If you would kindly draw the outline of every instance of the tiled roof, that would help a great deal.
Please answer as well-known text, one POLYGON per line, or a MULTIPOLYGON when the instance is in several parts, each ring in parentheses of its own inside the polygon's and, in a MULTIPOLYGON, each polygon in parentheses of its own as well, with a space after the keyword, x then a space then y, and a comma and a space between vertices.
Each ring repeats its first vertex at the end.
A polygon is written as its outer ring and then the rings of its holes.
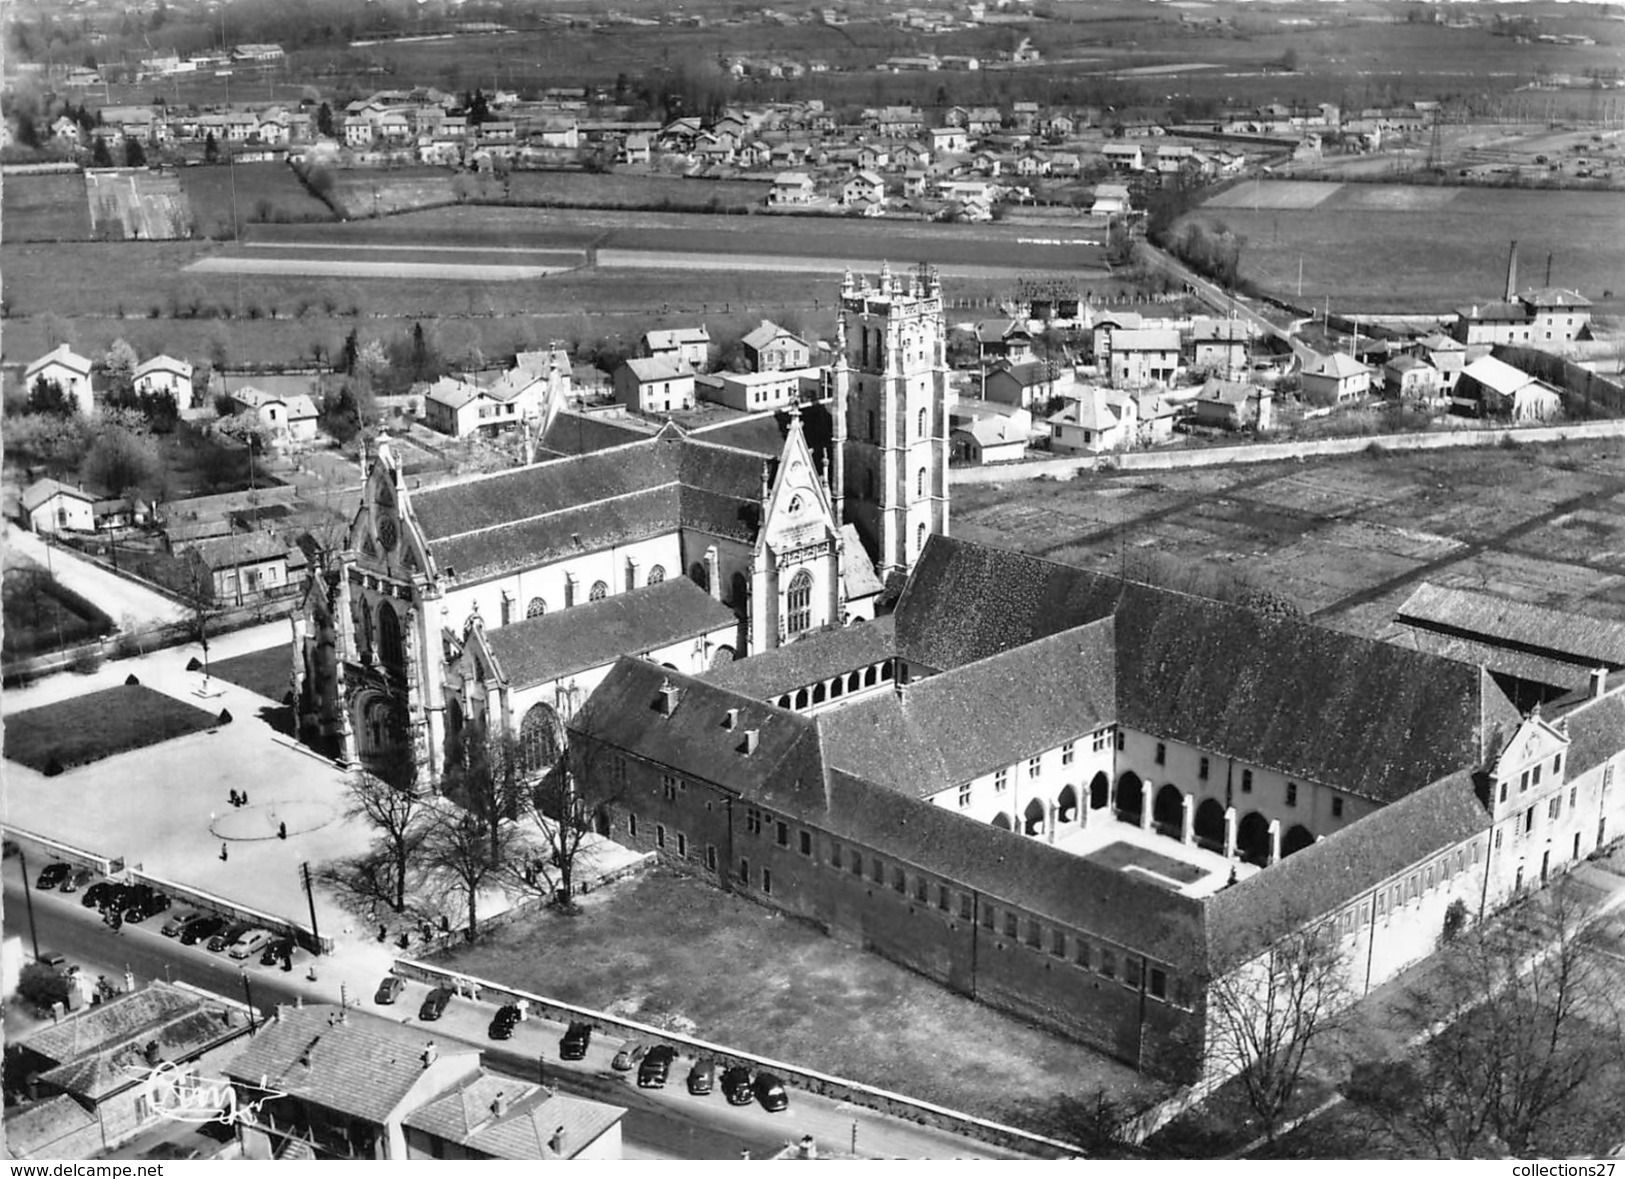
POLYGON ((188 362, 161 354, 137 365, 133 372, 134 378, 138 379, 150 373, 165 372, 174 373, 184 378, 190 378, 194 367, 188 362))
POLYGON ((1465 765, 1480 764, 1489 733, 1499 724, 1508 733, 1520 720, 1518 712, 1480 669, 1305 623, 1278 620, 1210 600, 1132 585, 1117 608, 1119 720, 1134 728, 1388 803, 1465 765))
POLYGON ((1072 370, 1066 366, 1054 361, 1032 360, 1013 364, 1004 364, 988 374, 989 380, 998 375, 1007 375, 1024 389, 1055 382, 1065 384, 1073 380, 1072 370))
POLYGON ((435 381, 425 393, 426 400, 453 409, 458 409, 482 396, 484 392, 478 385, 460 378, 447 376, 435 381))
POLYGON ((891 615, 871 622, 861 622, 845 627, 813 633, 797 641, 711 670, 702 677, 708 682, 767 701, 782 694, 810 686, 841 673, 862 669, 889 658, 893 652, 894 627, 891 615))
MULTIPOLYGON (((690 440, 746 451, 774 460, 781 456, 790 420, 789 411, 777 410, 732 419, 719 425, 700 427, 690 433, 690 440)), ((803 435, 821 474, 828 461, 828 452, 833 444, 834 424, 829 402, 802 404, 800 410, 803 435)))
POLYGON ((813 816, 824 808, 823 770, 817 729, 811 719, 646 661, 623 656, 569 724, 573 731, 700 780, 711 782, 746 798, 813 816), (670 716, 662 711, 663 685, 675 688, 675 703, 670 716), (725 726, 729 709, 738 710, 734 729, 725 726), (747 753, 747 732, 757 733, 755 750, 747 753))
POLYGON ((1038 840, 1034 840, 839 771, 829 774, 829 805, 822 822, 832 835, 882 850, 888 856, 957 881, 995 900, 1048 919, 1093 931, 1098 937, 1134 948, 1176 968, 1200 974, 1208 958, 1200 902, 1171 891, 1143 877, 1110 868, 1038 840))
POLYGON ((827 763, 884 786, 923 797, 1004 767, 1110 723, 1116 716, 1113 621, 1105 619, 904 686, 900 692, 891 692, 818 715, 827 763))
POLYGON ((1013 337, 1028 338, 1029 334, 1024 323, 1013 319, 980 321, 976 325, 976 333, 979 343, 1001 343, 1013 337))
POLYGON ((800 343, 805 342, 787 330, 765 319, 758 326, 742 338, 742 343, 754 349, 758 350, 767 346, 781 335, 788 336, 800 343))
POLYGON ((1257 395, 1258 389, 1243 382, 1228 381, 1217 378, 1209 378, 1199 390, 1195 400, 1199 402, 1208 402, 1234 406, 1245 405, 1248 400, 1257 395))
POLYGON ((71 1097, 59 1094, 25 1107, 7 1109, 4 1124, 6 1148, 12 1158, 59 1157, 51 1148, 69 1136, 97 1125, 97 1118, 71 1097))
POLYGON ((1399 608, 1395 616, 1407 625, 1451 632, 1588 668, 1603 666, 1613 669, 1625 667, 1625 622, 1546 608, 1475 591, 1423 583, 1399 608))
POLYGON ((660 583, 487 631, 485 639, 512 689, 546 683, 566 675, 612 664, 622 654, 638 655, 736 623, 735 613, 674 569, 675 575, 660 583))
POLYGON ((1577 689, 1589 683, 1590 668, 1463 637, 1396 623, 1377 636, 1382 641, 1471 665, 1482 665, 1495 675, 1563 689, 1577 689))
POLYGON ((710 338, 707 327, 703 326, 695 328, 686 328, 663 330, 650 330, 644 337, 646 343, 652 351, 667 351, 676 349, 685 344, 710 343, 710 338))
POLYGON ((1426 785, 1287 857, 1268 869, 1204 898, 1212 969, 1224 969, 1247 959, 1309 917, 1331 912, 1354 897, 1433 854, 1488 830, 1490 820, 1471 770, 1459 770, 1426 785))
POLYGON ((59 495, 75 498, 87 502, 94 502, 97 497, 81 488, 66 484, 52 478, 47 477, 37 480, 28 486, 22 493, 22 503, 25 511, 31 511, 59 495))
POLYGON ((1328 376, 1340 379, 1369 371, 1366 366, 1345 353, 1335 352, 1330 354, 1317 356, 1316 360, 1304 370, 1306 375, 1328 376))
POLYGON ((1252 333, 1250 326, 1245 321, 1234 319, 1220 319, 1205 317, 1196 317, 1193 323, 1193 340, 1201 342, 1221 341, 1242 342, 1250 340, 1252 333))
POLYGON ((470 1068, 477 1066, 479 1050, 449 1041, 441 1041, 421 1026, 406 1025, 351 1008, 340 1023, 335 1019, 340 1009, 329 1003, 282 1009, 281 1018, 265 1023, 247 1048, 223 1067, 229 1077, 255 1087, 264 1079, 267 1088, 373 1125, 385 1123, 425 1073, 424 1053, 433 1045, 440 1057, 467 1056, 470 1068))
POLYGON ((1144 320, 1140 312, 1103 310, 1096 314, 1094 323, 1097 330, 1103 327, 1111 327, 1117 330, 1139 330, 1144 320))
POLYGON ((1470 322, 1500 322, 1527 323, 1531 317, 1529 310, 1517 303, 1492 303, 1456 308, 1456 314, 1460 319, 1470 322))
POLYGON ((402 1124, 490 1157, 527 1160, 570 1158, 614 1126, 626 1112, 621 1108, 552 1093, 540 1086, 483 1071, 407 1114, 402 1124), (561 1151, 555 1152, 549 1144, 560 1130, 561 1151), (495 1109, 499 1096, 507 1101, 500 1118, 495 1109))
POLYGON ((1528 290, 1518 296, 1519 300, 1529 306, 1540 309, 1553 308, 1588 308, 1593 304, 1574 290, 1554 287, 1528 290))
POLYGON ((1128 351, 1178 351, 1180 347, 1179 332, 1175 329, 1159 329, 1155 328, 1125 329, 1120 328, 1111 334, 1111 348, 1114 353, 1128 351))
POLYGON ((190 551, 196 552, 211 569, 225 569, 262 561, 286 558, 290 545, 272 533, 260 531, 203 540, 190 546, 190 551))
POLYGON ((456 578, 465 583, 488 579, 516 569, 531 568, 570 554, 598 551, 672 533, 678 528, 680 488, 672 482, 661 486, 602 499, 587 497, 548 513, 481 530, 454 535, 433 541, 433 554, 442 573, 454 569, 456 578))
POLYGON ((649 432, 623 421, 561 411, 553 419, 540 441, 540 448, 554 456, 578 455, 646 439, 650 436, 649 432))
POLYGON ((655 381, 670 380, 695 376, 695 371, 688 362, 673 354, 664 352, 658 355, 650 357, 636 357, 628 359, 624 363, 636 380, 642 383, 655 381))
POLYGON ((978 444, 985 447, 1018 442, 1024 446, 1027 440, 1027 432, 1019 428, 1009 417, 989 416, 984 418, 977 418, 964 425, 955 427, 955 432, 963 432, 970 435, 978 444))
POLYGON ((1534 377, 1492 356, 1484 356, 1463 367, 1459 379, 1474 381, 1481 386, 1504 396, 1512 396, 1519 390, 1536 381, 1534 377))
POLYGON ((25 371, 25 379, 31 382, 37 373, 49 365, 56 364, 66 367, 82 376, 88 376, 92 368, 92 361, 73 352, 67 344, 62 344, 28 365, 25 371))
POLYGON ((1569 781, 1604 762, 1621 750, 1621 734, 1625 732, 1625 697, 1614 684, 1613 689, 1600 698, 1590 698, 1562 715, 1570 741, 1566 770, 1569 781))
POLYGON ((1122 420, 1121 398, 1109 396, 1103 389, 1092 388, 1083 395, 1069 400, 1063 409, 1050 416, 1047 421, 1052 424, 1075 425, 1085 429, 1105 431, 1113 429, 1120 425, 1122 420))

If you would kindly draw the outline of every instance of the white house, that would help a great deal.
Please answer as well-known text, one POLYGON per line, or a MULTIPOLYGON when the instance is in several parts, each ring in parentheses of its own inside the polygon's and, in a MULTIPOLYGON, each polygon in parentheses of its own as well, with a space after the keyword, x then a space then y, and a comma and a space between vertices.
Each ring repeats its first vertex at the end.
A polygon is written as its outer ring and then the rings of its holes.
POLYGON ((813 180, 807 173, 798 171, 786 171, 776 175, 769 193, 769 203, 775 205, 785 205, 798 206, 811 204, 816 198, 816 191, 813 180))
POLYGON ((646 333, 641 342, 641 355, 647 358, 671 357, 681 361, 698 370, 708 367, 711 340, 707 328, 703 325, 696 328, 684 328, 664 330, 652 330, 646 333))
POLYGON ((1554 387, 1492 356, 1484 356, 1466 366, 1458 378, 1451 406, 1457 412, 1479 417, 1503 417, 1518 422, 1550 421, 1561 411, 1561 394, 1554 387))
POLYGON ((741 340, 747 360, 757 372, 806 368, 810 362, 810 348, 803 339, 765 319, 741 340))
POLYGON ((623 362, 615 371, 613 379, 616 398, 631 409, 646 413, 660 413, 693 409, 695 405, 695 371, 688 362, 674 353, 665 353, 651 357, 633 358, 623 362))
POLYGON ((745 411, 768 411, 798 403, 807 387, 817 391, 822 370, 812 369, 795 370, 774 370, 746 373, 719 373, 696 378, 696 394, 707 400, 745 411))
POLYGON ((1102 453, 1130 448, 1138 441, 1139 405, 1135 398, 1123 392, 1090 386, 1073 395, 1063 409, 1047 418, 1052 450, 1063 453, 1102 453))
POLYGON ((228 394, 235 412, 253 412, 270 433, 274 445, 309 441, 315 438, 318 412, 311 398, 303 394, 287 396, 264 392, 251 386, 245 386, 228 394))
POLYGON ((41 379, 50 384, 55 384, 78 404, 79 412, 87 415, 93 411, 93 395, 90 377, 92 361, 73 352, 66 344, 62 344, 26 367, 24 375, 25 390, 31 391, 41 379))
POLYGON ((1128 213, 1131 209, 1131 196, 1127 185, 1111 184, 1098 184, 1094 191, 1094 199, 1089 213, 1094 216, 1118 216, 1128 213))
POLYGON ((870 170, 862 170, 846 182, 842 188, 841 203, 847 207, 863 202, 876 202, 883 201, 885 196, 885 183, 878 174, 870 170))
POLYGON ((1333 353, 1319 356, 1302 371, 1301 380, 1304 393, 1309 397, 1319 396, 1337 403, 1346 402, 1366 395, 1370 390, 1371 371, 1367 366, 1344 353, 1333 353))
POLYGON ((1180 339, 1177 329, 1141 328, 1137 329, 1119 329, 1110 333, 1110 374, 1112 383, 1119 386, 1140 386, 1160 382, 1166 384, 1172 383, 1180 365, 1180 339))
POLYGON ((90 533, 95 530, 94 506, 96 497, 80 488, 43 477, 25 489, 20 500, 22 522, 36 533, 52 533, 70 531, 90 533))
POLYGON ((174 397, 178 406, 184 407, 190 404, 192 393, 193 365, 188 362, 161 354, 138 365, 133 371, 133 382, 136 392, 142 394, 167 393, 174 397))
POLYGON ((969 142, 966 130, 961 127, 933 128, 930 133, 932 150, 936 153, 959 154, 969 150, 969 142))

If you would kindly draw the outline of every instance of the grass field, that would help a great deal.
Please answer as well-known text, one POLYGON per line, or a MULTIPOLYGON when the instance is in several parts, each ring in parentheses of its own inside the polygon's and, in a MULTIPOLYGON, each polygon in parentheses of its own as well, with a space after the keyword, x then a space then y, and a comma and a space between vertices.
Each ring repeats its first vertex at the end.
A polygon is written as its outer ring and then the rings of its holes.
POLYGON ((286 646, 274 646, 266 649, 223 660, 212 660, 210 664, 210 676, 236 684, 271 700, 281 702, 290 688, 290 657, 286 646))
POLYGON ((329 222, 335 219, 329 207, 308 192, 288 165, 279 163, 251 163, 206 165, 181 169, 179 174, 190 203, 198 235, 218 238, 227 236, 235 225, 240 232, 252 222, 329 222), (233 216, 234 187, 236 212, 233 216))
POLYGON ((1042 1130, 1052 1106, 1102 1085, 1122 1090, 1139 1084, 1134 1072, 1091 1051, 993 1011, 891 963, 828 938, 811 928, 691 878, 661 869, 586 898, 587 912, 575 919, 548 914, 506 928, 452 958, 459 970, 654 1024, 690 1030, 701 1037, 905 1093, 960 1110, 1042 1130))
POLYGON ((1422 580, 1486 592, 1560 609, 1625 619, 1625 479, 1620 476, 1621 444, 1594 443, 1354 457, 1303 464, 1091 477, 1065 483, 1037 482, 954 487, 954 535, 1112 572, 1151 557, 1169 567, 1245 579, 1282 593, 1335 628, 1376 637, 1390 624, 1397 608, 1422 580))
POLYGON ((8 176, 0 188, 0 231, 7 242, 52 241, 82 241, 91 239, 92 231, 84 174, 76 172, 33 176, 8 176))
POLYGON ((1605 193, 1268 181, 1227 191, 1201 218, 1222 221, 1245 238, 1241 262, 1242 274, 1273 294, 1296 296, 1299 261, 1303 263, 1302 300, 1317 307, 1329 294, 1336 310, 1442 312, 1461 304, 1499 299, 1504 292, 1508 242, 1519 241, 1521 286, 1544 285, 1547 254, 1552 255, 1551 284, 1577 289, 1606 313, 1618 313, 1625 301, 1625 195, 1605 193), (1256 192, 1261 200, 1256 212, 1248 199, 1256 192))
POLYGON ((56 581, 47 570, 15 554, 7 554, 0 597, 3 607, 3 651, 6 658, 22 658, 75 645, 111 632, 115 628, 112 619, 102 610, 56 581))
POLYGON ((8 714, 4 734, 4 757, 43 772, 53 762, 68 769, 214 727, 219 723, 218 716, 141 685, 123 685, 53 704, 8 714))

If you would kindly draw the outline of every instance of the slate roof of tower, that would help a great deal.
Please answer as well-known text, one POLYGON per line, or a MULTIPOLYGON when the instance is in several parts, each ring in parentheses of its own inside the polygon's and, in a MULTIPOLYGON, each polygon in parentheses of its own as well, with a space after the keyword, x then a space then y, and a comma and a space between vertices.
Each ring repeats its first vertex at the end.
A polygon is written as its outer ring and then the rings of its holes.
POLYGON ((829 764, 893 789, 923 797, 1007 766, 1112 723, 1116 715, 1114 621, 1109 617, 984 659, 818 716, 829 764))
POLYGON ((734 613, 676 570, 670 570, 665 581, 487 631, 485 640, 511 687, 521 688, 549 682, 562 676, 610 664, 622 655, 648 652, 737 623, 734 613))

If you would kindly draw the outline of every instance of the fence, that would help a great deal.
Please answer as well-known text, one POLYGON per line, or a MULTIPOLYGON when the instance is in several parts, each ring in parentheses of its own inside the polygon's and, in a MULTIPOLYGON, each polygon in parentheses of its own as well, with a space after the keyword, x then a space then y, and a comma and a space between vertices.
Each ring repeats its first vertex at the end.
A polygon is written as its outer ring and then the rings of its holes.
POLYGON ((1625 416, 1625 388, 1569 359, 1539 349, 1506 345, 1492 348, 1492 356, 1559 388, 1565 412, 1571 416, 1586 418, 1625 416))
POLYGON ((715 1059, 720 1070, 737 1064, 772 1072, 786 1082, 804 1090, 1025 1153, 1054 1158, 1081 1158, 1082 1152, 1073 1145, 844 1078, 840 1078, 584 1007, 579 1007, 413 959, 396 958, 392 973, 433 986, 444 985, 470 997, 500 1004, 523 1000, 529 1009, 544 1018, 561 1023, 585 1021, 602 1030, 647 1044, 666 1044, 680 1052, 715 1059))
POLYGON ((955 468, 953 474, 956 484, 998 483, 1040 478, 1068 480, 1079 474, 1102 470, 1138 471, 1183 469, 1238 464, 1261 463, 1361 453, 1368 450, 1395 451, 1485 447, 1511 442, 1527 444, 1625 438, 1625 420, 1569 424, 1561 426, 1466 430, 1431 433, 1371 435, 1275 443, 1260 443, 1164 451, 1135 451, 1035 461, 992 468, 955 468))

